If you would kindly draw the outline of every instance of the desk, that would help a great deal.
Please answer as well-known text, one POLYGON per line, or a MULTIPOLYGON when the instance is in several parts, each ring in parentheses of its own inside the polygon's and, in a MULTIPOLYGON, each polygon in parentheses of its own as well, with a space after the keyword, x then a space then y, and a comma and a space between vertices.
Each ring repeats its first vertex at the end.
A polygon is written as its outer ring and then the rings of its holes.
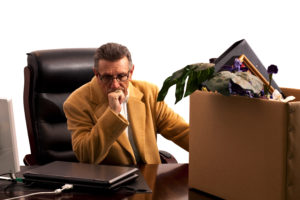
MULTIPOLYGON (((174 200, 178 199, 183 200, 187 199, 194 200, 215 200, 219 199, 219 198, 194 190, 189 190, 188 185, 188 164, 170 164, 150 165, 140 165, 139 168, 149 186, 152 190, 152 193, 145 193, 129 194, 123 193, 105 194, 96 192, 90 193, 92 192, 76 191, 77 190, 66 191, 60 194, 56 195, 38 195, 30 197, 24 199, 41 199, 45 200, 50 199, 105 199, 110 200, 114 199, 131 200, 138 200, 142 199, 149 200, 174 200)), ((25 186, 23 183, 12 183, 8 181, 0 180, 0 199, 23 195, 37 192, 46 191, 54 191, 49 189, 25 186)), ((22 171, 26 171, 26 167, 22 167, 22 171)))

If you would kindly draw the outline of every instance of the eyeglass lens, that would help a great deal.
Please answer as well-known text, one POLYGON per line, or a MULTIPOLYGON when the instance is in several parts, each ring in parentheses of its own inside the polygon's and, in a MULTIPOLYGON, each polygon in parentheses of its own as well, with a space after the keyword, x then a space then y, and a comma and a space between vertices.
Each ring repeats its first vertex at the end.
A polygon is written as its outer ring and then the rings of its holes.
POLYGON ((106 83, 110 83, 111 82, 115 79, 119 82, 127 81, 128 79, 129 73, 128 71, 128 74, 118 74, 117 76, 107 75, 102 75, 99 73, 100 80, 101 80, 106 83))

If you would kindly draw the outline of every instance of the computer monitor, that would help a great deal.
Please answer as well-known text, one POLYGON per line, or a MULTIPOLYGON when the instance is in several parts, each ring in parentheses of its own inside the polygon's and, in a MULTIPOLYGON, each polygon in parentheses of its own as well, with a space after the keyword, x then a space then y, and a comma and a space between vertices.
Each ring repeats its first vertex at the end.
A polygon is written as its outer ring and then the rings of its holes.
POLYGON ((17 148, 16 137, 14 119, 12 100, 10 99, 0 98, 0 163, 1 161, 0 168, 0 175, 8 174, 13 178, 16 172, 20 171, 20 168, 18 159, 18 150, 17 148))

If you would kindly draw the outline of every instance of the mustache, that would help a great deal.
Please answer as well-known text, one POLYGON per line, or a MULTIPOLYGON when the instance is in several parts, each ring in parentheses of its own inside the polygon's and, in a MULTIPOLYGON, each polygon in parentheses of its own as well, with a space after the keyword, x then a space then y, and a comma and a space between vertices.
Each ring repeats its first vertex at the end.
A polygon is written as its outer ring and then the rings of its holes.
POLYGON ((122 91, 125 95, 126 91, 125 88, 121 87, 118 88, 110 89, 109 88, 108 93, 119 91, 122 91))

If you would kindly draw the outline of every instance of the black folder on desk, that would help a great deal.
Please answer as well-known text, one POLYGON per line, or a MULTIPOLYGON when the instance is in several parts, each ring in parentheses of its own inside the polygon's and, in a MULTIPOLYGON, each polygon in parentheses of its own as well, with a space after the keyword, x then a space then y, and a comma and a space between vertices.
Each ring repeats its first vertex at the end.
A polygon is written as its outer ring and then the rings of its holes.
POLYGON ((139 172, 138 168, 134 167, 125 166, 103 165, 99 165, 71 162, 56 161, 27 171, 23 174, 25 182, 30 183, 40 183, 58 185, 69 184, 73 184, 74 188, 76 187, 81 188, 113 190, 135 179, 139 176, 139 172))

